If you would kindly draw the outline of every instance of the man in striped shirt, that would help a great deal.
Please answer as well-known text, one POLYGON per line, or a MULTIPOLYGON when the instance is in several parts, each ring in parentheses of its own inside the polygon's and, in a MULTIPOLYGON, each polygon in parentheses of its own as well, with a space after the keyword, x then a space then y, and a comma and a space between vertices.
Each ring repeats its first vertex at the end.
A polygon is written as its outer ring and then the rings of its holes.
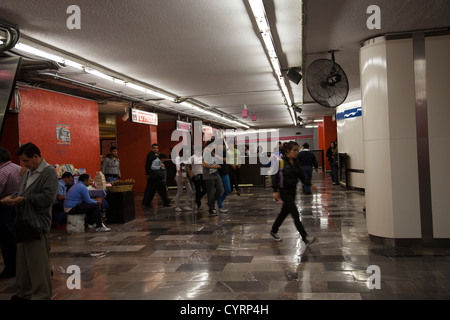
MULTIPOLYGON (((16 210, 15 206, 10 206, 3 202, 0 205, 0 246, 5 267, 0 275, 0 279, 5 278, 15 277, 16 271, 16 244, 13 237, 12 228, 15 216, 16 210)), ((2 147, 0 147, 0 200, 18 191, 21 180, 21 168, 19 165, 15 164, 10 161, 10 155, 9 151, 2 147)))

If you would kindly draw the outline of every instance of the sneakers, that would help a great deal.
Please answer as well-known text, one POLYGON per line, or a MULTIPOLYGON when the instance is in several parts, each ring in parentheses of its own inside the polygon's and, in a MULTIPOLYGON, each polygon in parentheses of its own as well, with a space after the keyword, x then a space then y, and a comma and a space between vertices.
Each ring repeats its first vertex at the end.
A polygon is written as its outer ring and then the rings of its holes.
POLYGON ((96 231, 99 232, 107 232, 111 231, 111 229, 107 227, 103 224, 102 223, 102 227, 96 228, 96 231))
POLYGON ((96 228, 96 224, 91 224, 93 225, 89 224, 88 223, 88 227, 87 225, 88 229, 95 229, 96 228))
POLYGON ((194 210, 190 207, 186 207, 188 206, 184 207, 183 206, 183 210, 187 211, 191 211, 194 210))
POLYGON ((175 210, 176 212, 180 212, 183 210, 179 207, 176 207, 175 210))
POLYGON ((316 239, 314 236, 308 236, 305 238, 301 240, 307 245, 309 245, 313 243, 316 239))
POLYGON ((226 213, 229 211, 227 209, 221 208, 218 210, 222 213, 226 213))
POLYGON ((282 240, 278 235, 277 233, 271 232, 270 233, 270 234, 276 241, 281 242, 282 240))
POLYGON ((213 210, 209 210, 210 215, 213 216, 218 216, 218 214, 216 210, 214 208, 213 210))

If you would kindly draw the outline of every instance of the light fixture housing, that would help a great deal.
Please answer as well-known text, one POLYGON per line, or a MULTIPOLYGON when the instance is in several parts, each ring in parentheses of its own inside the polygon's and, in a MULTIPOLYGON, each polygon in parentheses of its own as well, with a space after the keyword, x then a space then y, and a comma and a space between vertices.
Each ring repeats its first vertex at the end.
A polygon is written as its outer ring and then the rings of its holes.
POLYGON ((302 79, 303 77, 300 72, 299 72, 297 68, 290 68, 287 73, 286 76, 290 81, 298 85, 302 79))

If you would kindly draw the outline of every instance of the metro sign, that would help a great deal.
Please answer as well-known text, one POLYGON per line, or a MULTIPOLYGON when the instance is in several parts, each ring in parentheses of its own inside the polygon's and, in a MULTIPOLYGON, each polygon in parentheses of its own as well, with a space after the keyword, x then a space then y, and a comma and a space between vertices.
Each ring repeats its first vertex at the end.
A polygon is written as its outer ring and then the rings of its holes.
POLYGON ((130 109, 130 116, 129 118, 131 122, 152 125, 158 126, 158 115, 154 113, 147 112, 140 110, 134 109, 130 109))

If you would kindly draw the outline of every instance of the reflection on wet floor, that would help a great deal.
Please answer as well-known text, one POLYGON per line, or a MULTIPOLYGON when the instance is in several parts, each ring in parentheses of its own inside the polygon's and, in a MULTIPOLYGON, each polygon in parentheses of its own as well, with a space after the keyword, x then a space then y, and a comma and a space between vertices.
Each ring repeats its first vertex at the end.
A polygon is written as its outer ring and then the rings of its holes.
MULTIPOLYGON (((298 206, 305 229, 318 239, 311 246, 305 247, 290 217, 285 220, 278 233, 284 241, 278 243, 269 235, 270 227, 282 207, 273 201, 271 188, 246 187, 240 196, 231 193, 224 203, 228 213, 220 213, 218 217, 210 217, 207 210, 175 212, 174 208, 164 208, 155 196, 152 208, 141 208, 141 196, 136 196, 136 215, 134 220, 124 224, 106 224, 113 229, 108 233, 87 232, 83 234, 68 235, 64 230, 52 230, 50 237, 51 245, 51 263, 53 271, 53 300, 91 300, 95 299, 122 300, 233 300, 366 299, 450 299, 450 248, 388 247, 369 241, 363 210, 365 193, 358 191, 349 191, 339 186, 332 185, 328 175, 316 174, 313 182, 319 188, 314 195, 298 194, 298 206), (81 289, 68 289, 66 269, 72 265, 79 266, 81 274, 81 289), (372 264, 380 268, 380 289, 371 288, 372 279, 367 270, 372 264)), ((0 299, 7 300, 15 293, 14 279, 0 280, 0 299)), ((175 191, 170 191, 170 196, 175 197, 175 191)))

